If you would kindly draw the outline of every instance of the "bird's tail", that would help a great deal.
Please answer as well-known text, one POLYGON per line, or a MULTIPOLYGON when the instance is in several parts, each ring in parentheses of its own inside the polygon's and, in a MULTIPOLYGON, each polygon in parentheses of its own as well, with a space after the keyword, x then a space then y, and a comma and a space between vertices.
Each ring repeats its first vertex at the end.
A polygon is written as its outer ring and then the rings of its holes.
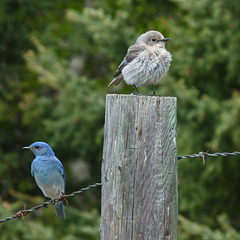
POLYGON ((56 202, 54 205, 56 210, 57 217, 62 218, 66 218, 66 217, 63 205, 63 201, 58 201, 60 202, 56 202))
POLYGON ((109 83, 108 87, 112 86, 113 85, 117 85, 123 80, 122 73, 121 76, 118 76, 113 79, 112 82, 109 83))

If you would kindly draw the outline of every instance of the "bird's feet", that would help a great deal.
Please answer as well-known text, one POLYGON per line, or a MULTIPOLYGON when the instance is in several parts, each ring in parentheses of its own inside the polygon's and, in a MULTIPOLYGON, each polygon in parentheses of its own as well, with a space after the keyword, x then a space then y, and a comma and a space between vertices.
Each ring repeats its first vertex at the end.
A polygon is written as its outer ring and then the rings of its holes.
POLYGON ((141 93, 140 93, 135 85, 132 86, 136 89, 137 92, 138 93, 133 95, 141 95, 141 93))
POLYGON ((64 206, 68 206, 68 202, 69 203, 65 196, 66 195, 62 192, 61 194, 63 195, 60 195, 56 201, 56 202, 61 201, 63 201, 64 206))
POLYGON ((156 96, 155 89, 154 90, 154 85, 152 83, 153 95, 151 96, 156 96))
POLYGON ((48 205, 46 203, 48 199, 47 197, 46 197, 42 204, 44 206, 42 207, 48 208, 48 205))

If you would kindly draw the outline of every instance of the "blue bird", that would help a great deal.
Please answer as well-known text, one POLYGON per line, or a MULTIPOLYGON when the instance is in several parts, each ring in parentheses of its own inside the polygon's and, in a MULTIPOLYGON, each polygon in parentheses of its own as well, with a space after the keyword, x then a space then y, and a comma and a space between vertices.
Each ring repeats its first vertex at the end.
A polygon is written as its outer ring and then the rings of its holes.
MULTIPOLYGON (((27 147, 23 147, 23 149, 28 149, 32 151, 35 155, 35 159, 33 161, 31 165, 31 173, 35 180, 38 186, 42 191, 45 197, 53 199, 59 197, 65 193, 65 189, 66 177, 63 165, 60 161, 55 155, 52 149, 47 143, 43 142, 36 142, 27 147)), ((66 218, 63 205, 63 201, 59 201, 54 204, 56 211, 57 216, 61 218, 66 218)))

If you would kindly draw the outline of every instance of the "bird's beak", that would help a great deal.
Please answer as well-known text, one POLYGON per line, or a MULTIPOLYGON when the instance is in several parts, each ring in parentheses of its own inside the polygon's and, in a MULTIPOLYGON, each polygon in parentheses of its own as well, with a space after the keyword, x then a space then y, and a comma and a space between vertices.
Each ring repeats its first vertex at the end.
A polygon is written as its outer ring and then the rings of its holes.
POLYGON ((160 41, 164 41, 165 42, 171 40, 171 38, 164 38, 160 41))
POLYGON ((28 145, 27 147, 23 147, 22 149, 30 149, 30 147, 28 145))

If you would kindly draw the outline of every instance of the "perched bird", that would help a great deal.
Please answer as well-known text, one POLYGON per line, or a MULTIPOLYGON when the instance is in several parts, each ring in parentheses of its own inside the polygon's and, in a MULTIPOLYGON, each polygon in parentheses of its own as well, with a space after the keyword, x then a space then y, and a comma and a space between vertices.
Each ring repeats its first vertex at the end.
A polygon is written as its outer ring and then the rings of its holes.
MULTIPOLYGON (((60 161, 55 155, 51 147, 47 143, 43 142, 36 142, 27 147, 23 147, 23 149, 29 149, 35 154, 35 158, 31 165, 31 173, 40 189, 41 189, 45 197, 53 199, 59 197, 65 193, 65 188, 66 178, 64 168, 60 161)), ((55 208, 57 216, 61 218, 66 218, 63 206, 63 201, 59 201, 54 203, 55 208)))
POLYGON ((117 70, 112 81, 108 86, 117 85, 123 80, 129 85, 133 85, 137 92, 140 94, 137 87, 144 87, 142 86, 152 85, 153 91, 153 95, 155 95, 154 84, 158 83, 165 75, 169 69, 172 58, 171 54, 166 50, 165 43, 171 38, 165 38, 160 32, 151 30, 143 34, 138 37, 135 44, 129 47, 126 55, 117 70))

